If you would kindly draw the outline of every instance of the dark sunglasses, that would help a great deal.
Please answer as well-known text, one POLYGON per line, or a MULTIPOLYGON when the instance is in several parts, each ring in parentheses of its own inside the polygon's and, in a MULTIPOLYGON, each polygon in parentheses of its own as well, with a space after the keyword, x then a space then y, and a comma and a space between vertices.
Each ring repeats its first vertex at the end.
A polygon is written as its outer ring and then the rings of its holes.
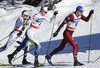
POLYGON ((29 15, 25 15, 23 16, 29 17, 29 15))

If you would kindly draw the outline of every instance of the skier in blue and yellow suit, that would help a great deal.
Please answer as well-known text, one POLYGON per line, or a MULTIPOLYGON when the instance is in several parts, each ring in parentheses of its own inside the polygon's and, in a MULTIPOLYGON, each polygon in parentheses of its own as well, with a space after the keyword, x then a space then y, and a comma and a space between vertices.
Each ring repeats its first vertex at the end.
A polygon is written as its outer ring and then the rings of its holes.
MULTIPOLYGON (((20 44, 22 42, 24 34, 25 31, 30 24, 31 22, 29 20, 29 12, 28 14, 27 10, 23 10, 20 18, 19 16, 18 19, 16 21, 14 29, 10 34, 10 36, 7 42, 4 46, 0 47, 0 52, 4 51, 10 48, 11 44, 12 46, 14 42, 16 42, 20 44)), ((27 55, 28 50, 29 52, 29 46, 26 46, 25 49, 25 54, 23 59, 22 64, 27 64, 31 62, 27 62, 25 58, 27 55)))

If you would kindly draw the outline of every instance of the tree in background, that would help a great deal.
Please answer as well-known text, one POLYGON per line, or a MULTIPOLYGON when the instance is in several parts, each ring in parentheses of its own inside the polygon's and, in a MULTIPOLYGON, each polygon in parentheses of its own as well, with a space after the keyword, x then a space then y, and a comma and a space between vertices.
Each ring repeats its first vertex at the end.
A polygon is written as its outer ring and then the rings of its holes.
POLYGON ((25 4, 26 4, 37 7, 38 5, 42 0, 26 0, 22 3, 25 4))
MULTIPOLYGON (((55 4, 56 4, 62 1, 63 0, 44 0, 44 4, 43 7, 44 5, 47 6, 49 10, 52 10, 56 8, 55 4)), ((25 4, 26 4, 37 7, 42 0, 26 0, 22 3, 25 4)))
POLYGON ((3 0, 0 0, 1 3, 3 0))
POLYGON ((14 4, 14 0, 12 0, 12 7, 14 4))
POLYGON ((62 1, 63 0, 45 0, 44 2, 44 6, 45 4, 48 8, 48 10, 52 10, 56 8, 55 4, 56 4, 62 1))

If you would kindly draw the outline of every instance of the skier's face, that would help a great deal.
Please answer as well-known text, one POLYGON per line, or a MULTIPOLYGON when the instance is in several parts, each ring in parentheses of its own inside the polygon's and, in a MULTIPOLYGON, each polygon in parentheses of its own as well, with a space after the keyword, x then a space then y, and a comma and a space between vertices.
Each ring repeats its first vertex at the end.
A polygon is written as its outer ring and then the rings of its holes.
POLYGON ((42 16, 45 16, 47 12, 42 10, 40 11, 42 12, 40 12, 42 16))
POLYGON ((82 16, 80 15, 84 12, 78 11, 77 10, 76 15, 77 17, 82 16))
POLYGON ((22 16, 24 20, 28 19, 29 16, 25 15, 22 15, 22 16))

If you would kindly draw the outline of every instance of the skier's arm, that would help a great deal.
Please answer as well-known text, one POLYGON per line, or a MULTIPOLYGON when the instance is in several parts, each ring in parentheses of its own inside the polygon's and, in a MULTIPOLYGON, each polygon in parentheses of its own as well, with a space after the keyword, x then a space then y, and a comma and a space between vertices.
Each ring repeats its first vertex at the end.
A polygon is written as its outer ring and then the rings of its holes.
POLYGON ((62 27, 66 24, 65 21, 63 22, 62 23, 57 30, 53 35, 53 37, 55 37, 59 34, 58 33, 62 27))
POLYGON ((63 26, 70 21, 71 21, 75 18, 71 15, 67 17, 62 23, 57 30, 53 35, 53 37, 55 37, 59 34, 58 33, 63 26))
POLYGON ((90 14, 86 17, 82 14, 81 19, 87 22, 88 22, 91 16, 94 12, 94 10, 92 10, 88 13, 90 14))
POLYGON ((57 32, 59 32, 61 28, 65 25, 65 21, 63 22, 62 23, 57 30, 57 32))
POLYGON ((75 18, 73 17, 75 16, 71 15, 67 17, 62 23, 57 30, 58 33, 62 27, 70 21, 71 21, 75 18))
POLYGON ((54 17, 54 14, 51 18, 45 17, 45 20, 50 23, 53 21, 54 17))
POLYGON ((50 23, 52 23, 52 22, 58 13, 58 11, 55 11, 52 17, 51 18, 45 17, 45 20, 50 23))
POLYGON ((19 37, 25 29, 31 22, 29 19, 27 20, 26 21, 26 22, 23 26, 21 30, 17 35, 19 37))

